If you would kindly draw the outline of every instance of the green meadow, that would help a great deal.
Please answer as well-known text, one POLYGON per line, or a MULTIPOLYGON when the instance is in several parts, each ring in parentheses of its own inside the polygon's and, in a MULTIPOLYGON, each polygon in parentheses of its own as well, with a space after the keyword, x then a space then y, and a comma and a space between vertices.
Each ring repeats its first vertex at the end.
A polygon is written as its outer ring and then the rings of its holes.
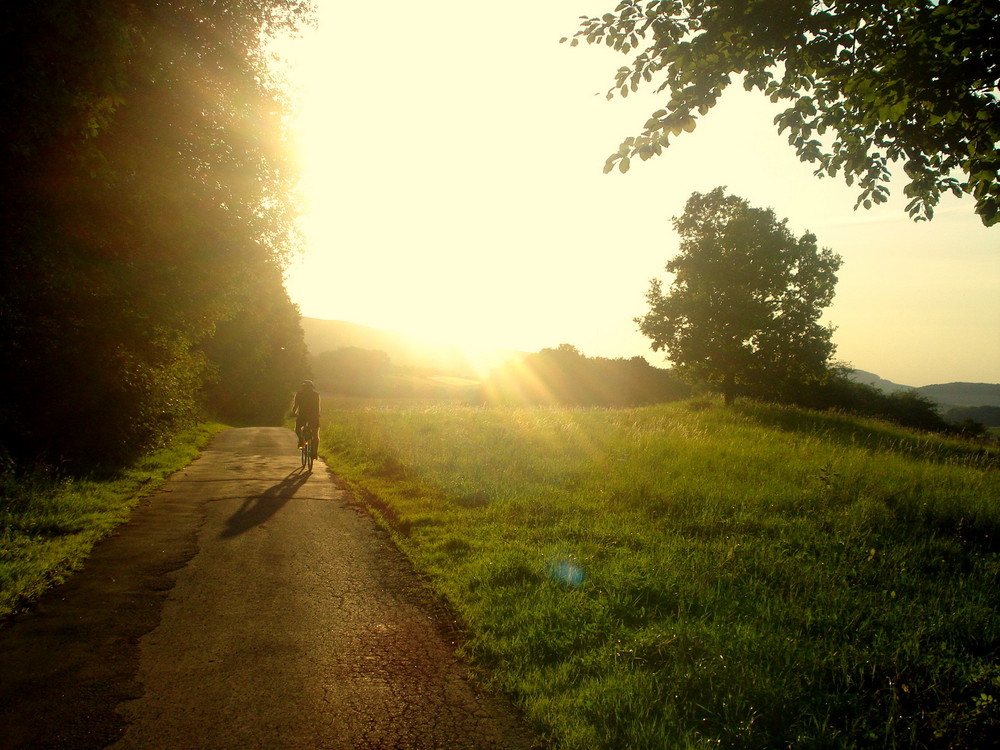
POLYGON ((370 507, 433 587, 445 598, 463 627, 463 652, 485 681, 513 696, 533 724, 557 748, 701 748, 996 747, 1000 733, 1000 457, 996 448, 905 431, 886 424, 767 405, 694 400, 634 409, 490 408, 427 402, 329 399, 320 440, 328 463, 370 507))

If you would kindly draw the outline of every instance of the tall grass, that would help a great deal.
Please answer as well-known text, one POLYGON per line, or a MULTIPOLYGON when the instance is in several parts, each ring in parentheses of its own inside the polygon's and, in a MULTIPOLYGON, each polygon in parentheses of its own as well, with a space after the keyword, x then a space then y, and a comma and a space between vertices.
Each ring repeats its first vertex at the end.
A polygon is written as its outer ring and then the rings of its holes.
POLYGON ((65 478, 48 469, 16 470, 12 467, 0 471, 0 621, 79 567, 97 541, 126 519, 140 498, 153 490, 173 472, 190 463, 210 437, 224 427, 217 424, 204 424, 181 433, 166 447, 150 454, 117 475, 91 479, 65 478))
POLYGON ((627 410, 472 407, 347 401, 328 404, 321 439, 329 461, 394 531, 401 546, 451 604, 467 628, 466 655, 519 701, 530 718, 561 748, 766 747, 994 747, 1000 734, 1000 553, 1000 479, 997 450, 844 417, 751 403, 728 410, 713 402, 693 401, 627 410))

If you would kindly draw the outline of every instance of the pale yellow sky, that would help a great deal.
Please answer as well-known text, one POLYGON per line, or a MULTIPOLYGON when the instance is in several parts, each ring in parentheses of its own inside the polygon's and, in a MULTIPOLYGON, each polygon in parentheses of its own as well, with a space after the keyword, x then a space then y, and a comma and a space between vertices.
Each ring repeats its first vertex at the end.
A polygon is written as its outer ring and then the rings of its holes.
POLYGON ((285 49, 298 91, 298 129, 305 171, 307 253, 288 272, 288 292, 306 316, 352 321, 448 341, 527 350, 571 342, 589 356, 641 356, 663 365, 631 320, 645 312, 644 291, 678 247, 669 219, 681 213, 689 194, 722 185, 758 206, 773 207, 797 234, 809 230, 844 258, 836 299, 826 318, 835 325, 838 358, 907 386, 952 381, 1000 382, 1000 228, 982 228, 970 200, 944 199, 933 222, 915 224, 906 217, 901 187, 887 206, 854 213, 855 191, 839 181, 815 179, 771 123, 776 108, 763 97, 732 88, 692 133, 678 138, 662 157, 635 164, 627 175, 601 173, 605 158, 662 104, 650 91, 609 102, 604 96, 624 58, 603 47, 559 45, 558 40, 575 32, 578 16, 612 9, 612 0, 509 0, 501 5, 446 1, 421 4, 392 0, 378 4, 381 24, 356 20, 357 4, 320 0, 319 27, 285 49))

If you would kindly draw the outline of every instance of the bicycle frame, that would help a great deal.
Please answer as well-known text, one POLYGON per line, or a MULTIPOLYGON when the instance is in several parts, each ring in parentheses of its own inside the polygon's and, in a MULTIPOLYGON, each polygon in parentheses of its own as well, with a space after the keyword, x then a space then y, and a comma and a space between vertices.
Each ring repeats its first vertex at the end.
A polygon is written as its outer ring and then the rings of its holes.
POLYGON ((303 427, 302 433, 301 466, 311 472, 317 453, 318 435, 316 430, 310 423, 303 427))

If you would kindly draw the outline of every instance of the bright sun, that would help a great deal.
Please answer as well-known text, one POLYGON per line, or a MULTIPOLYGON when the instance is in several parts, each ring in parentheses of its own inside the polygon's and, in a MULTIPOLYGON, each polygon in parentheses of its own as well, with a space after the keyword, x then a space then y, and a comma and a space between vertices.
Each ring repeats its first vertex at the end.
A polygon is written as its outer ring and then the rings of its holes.
POLYGON ((589 356, 645 356, 656 365, 664 360, 637 331, 633 319, 645 313, 644 291, 678 247, 670 222, 693 191, 707 192, 721 185, 757 205, 772 207, 798 233, 808 230, 846 259, 829 319, 837 328, 838 356, 901 383, 945 382, 949 378, 995 380, 1000 363, 995 298, 1000 279, 996 237, 980 225, 969 205, 942 204, 935 222, 918 226, 906 220, 901 189, 890 205, 854 214, 855 191, 837 180, 817 180, 773 128, 774 105, 735 84, 681 145, 623 175, 600 173, 607 155, 664 103, 650 90, 608 103, 603 94, 624 58, 601 46, 571 49, 557 40, 574 31, 579 14, 606 11, 608 0, 518 1, 505 10, 511 18, 526 18, 515 30, 497 22, 493 6, 449 2, 433 13, 420 3, 396 3, 376 36, 344 31, 345 5, 328 0, 319 3, 319 27, 275 50, 289 62, 288 75, 297 102, 295 132, 302 160, 306 254, 287 271, 287 291, 307 317, 349 321, 472 348, 532 351, 569 342, 589 356))
MULTIPOLYGON (((348 320, 469 347, 534 350, 563 343, 573 322, 598 335, 608 327, 607 304, 622 295, 618 317, 629 323, 654 265, 608 262, 604 251, 627 239, 616 226, 598 220, 589 204, 604 203, 614 185, 607 180, 588 195, 573 188, 588 181, 601 182, 600 166, 607 148, 647 105, 617 110, 617 119, 588 131, 563 129, 564 121, 595 121, 592 109, 608 103, 592 97, 594 85, 608 72, 608 59, 575 55, 557 39, 576 22, 576 6, 540 11, 533 47, 556 60, 556 72, 573 68, 575 83, 548 91, 528 84, 540 61, 512 55, 502 36, 485 42, 473 34, 450 38, 447 53, 425 48, 404 67, 339 34, 333 43, 318 29, 278 52, 288 58, 298 99, 295 127, 301 152, 306 213, 301 226, 307 241, 306 255, 289 269, 287 288, 306 316, 348 320), (601 246, 594 250, 574 247, 571 237, 587 221, 595 225, 585 233, 601 246), (486 55, 493 62, 479 66, 453 65, 455 60, 486 55), (568 294, 583 295, 583 310, 567 310, 568 294), (558 140, 543 146, 536 142, 558 132, 558 140), (603 267, 603 275, 587 277, 594 267, 603 267), (436 80, 448 69, 448 81, 436 80)), ((413 27, 398 17, 380 46, 406 48, 413 27)), ((404 11, 413 23, 428 23, 419 7, 404 11)), ((630 349, 641 351, 646 345, 636 335, 630 349)))
POLYGON ((392 160, 371 159, 363 143, 380 143, 389 138, 371 120, 382 110, 373 101, 351 103, 351 116, 344 116, 345 102, 321 95, 324 76, 306 77, 297 128, 302 157, 306 212, 301 225, 307 244, 306 254, 288 270, 288 290, 307 316, 345 319, 420 336, 430 340, 480 346, 502 346, 512 326, 531 326, 531 312, 519 316, 517 303, 509 294, 517 289, 517 278, 500 251, 483 252, 490 244, 489 225, 494 222, 474 195, 456 196, 454 183, 464 178, 453 169, 435 169, 426 152, 407 146, 392 160))

